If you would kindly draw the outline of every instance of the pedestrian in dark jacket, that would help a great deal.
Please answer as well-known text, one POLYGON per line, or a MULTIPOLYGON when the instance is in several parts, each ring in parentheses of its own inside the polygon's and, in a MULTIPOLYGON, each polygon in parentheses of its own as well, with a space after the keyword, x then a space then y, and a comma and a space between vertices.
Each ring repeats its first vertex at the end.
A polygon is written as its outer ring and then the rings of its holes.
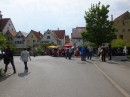
POLYGON ((105 44, 102 44, 101 48, 102 52, 102 62, 106 62, 106 50, 107 50, 105 46, 105 44))
POLYGON ((8 65, 10 62, 12 66, 14 71, 13 73, 16 73, 15 65, 14 65, 13 52, 10 48, 10 46, 6 46, 8 47, 4 50, 4 54, 3 55, 5 67, 4 71, 6 74, 7 71, 8 65))
POLYGON ((111 44, 108 45, 108 50, 109 60, 111 60, 112 51, 111 44))

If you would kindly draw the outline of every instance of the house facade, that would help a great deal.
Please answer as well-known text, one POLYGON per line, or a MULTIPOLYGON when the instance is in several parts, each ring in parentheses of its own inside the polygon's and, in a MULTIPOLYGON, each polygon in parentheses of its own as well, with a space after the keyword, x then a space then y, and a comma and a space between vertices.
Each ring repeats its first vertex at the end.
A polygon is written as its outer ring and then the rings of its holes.
POLYGON ((85 31, 85 27, 77 27, 72 29, 71 38, 72 46, 73 44, 76 48, 77 47, 82 44, 83 44, 82 35, 81 37, 81 32, 85 31))
POLYGON ((17 48, 26 48, 27 46, 26 42, 26 38, 28 34, 28 33, 20 31, 16 34, 16 35, 14 39, 14 43, 17 48))
POLYGON ((41 43, 45 43, 50 42, 54 45, 61 47, 61 41, 57 36, 55 33, 50 30, 48 30, 44 32, 44 35, 41 40, 41 43))
POLYGON ((65 30, 61 30, 57 29, 59 30, 52 30, 52 32, 54 32, 61 41, 61 43, 60 47, 62 48, 64 46, 66 41, 65 40, 65 30))
POLYGON ((0 10, 0 33, 1 31, 4 36, 5 34, 8 30, 12 30, 12 31, 16 32, 15 28, 10 18, 2 18, 2 15, 0 10))
POLYGON ((120 38, 127 42, 130 42, 130 13, 127 11, 121 15, 114 20, 114 25, 116 28, 115 34, 116 34, 118 40, 120 38))
POLYGON ((14 44, 16 33, 17 35, 17 32, 10 30, 9 30, 5 33, 4 37, 6 38, 7 42, 7 43, 12 44, 14 44))
POLYGON ((37 47, 40 45, 40 41, 43 36, 41 33, 33 30, 31 30, 26 39, 27 48, 28 47, 32 47, 30 48, 37 47))
POLYGON ((70 43, 70 40, 69 35, 66 35, 65 38, 65 44, 70 43))

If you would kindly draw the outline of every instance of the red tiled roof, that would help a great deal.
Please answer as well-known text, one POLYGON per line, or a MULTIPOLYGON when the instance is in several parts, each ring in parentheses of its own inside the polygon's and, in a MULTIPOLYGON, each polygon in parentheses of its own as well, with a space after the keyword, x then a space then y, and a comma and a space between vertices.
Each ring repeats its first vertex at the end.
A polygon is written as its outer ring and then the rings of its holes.
POLYGON ((52 32, 53 32, 59 37, 57 38, 64 39, 65 35, 65 30, 52 30, 52 32))
POLYGON ((65 42, 69 43, 70 42, 69 35, 66 35, 65 38, 65 42))
POLYGON ((85 27, 77 27, 72 29, 71 38, 73 39, 78 38, 82 38, 81 33, 82 32, 86 30, 85 27))
POLYGON ((9 31, 12 35, 13 36, 15 37, 17 34, 17 32, 10 30, 9 31))
POLYGON ((54 31, 49 30, 57 41, 61 41, 55 32, 52 32, 54 31))
POLYGON ((2 31, 5 27, 10 18, 2 18, 4 19, 0 19, 0 30, 2 31))
POLYGON ((127 10, 126 12, 119 16, 114 20, 114 25, 115 25, 121 20, 124 18, 125 18, 129 17, 130 19, 130 14, 127 10))
POLYGON ((37 32, 33 30, 31 30, 37 38, 39 40, 44 36, 39 32, 37 32))

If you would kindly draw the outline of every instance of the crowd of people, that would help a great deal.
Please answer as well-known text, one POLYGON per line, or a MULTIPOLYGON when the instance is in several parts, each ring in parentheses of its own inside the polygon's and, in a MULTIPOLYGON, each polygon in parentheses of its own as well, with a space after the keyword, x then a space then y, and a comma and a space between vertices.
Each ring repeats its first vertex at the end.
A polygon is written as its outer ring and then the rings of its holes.
MULTIPOLYGON (((67 59, 71 59, 73 55, 74 56, 76 57, 76 58, 80 56, 81 57, 81 61, 86 61, 86 59, 88 60, 92 60, 92 57, 94 53, 94 50, 92 46, 91 45, 87 46, 89 47, 83 46, 80 48, 74 48, 70 47, 55 49, 48 49, 48 53, 50 56, 57 57, 65 57, 67 59)), ((10 46, 7 46, 2 53, 3 53, 2 57, 0 59, 3 59, 3 61, 5 65, 4 73, 5 72, 6 74, 7 70, 9 64, 10 62, 12 66, 14 71, 13 73, 16 73, 16 69, 14 63, 13 52, 10 48, 10 46)), ((111 55, 112 57, 112 49, 110 43, 107 48, 104 43, 103 45, 102 43, 102 46, 99 46, 97 50, 97 55, 101 57, 98 57, 103 61, 101 62, 105 62, 106 61, 106 57, 107 55, 110 61, 112 59, 111 55)), ((20 59, 22 60, 25 66, 24 70, 27 72, 28 72, 28 65, 27 67, 28 57, 30 60, 31 61, 30 55, 26 48, 24 48, 24 49, 21 53, 20 59)), ((117 51, 118 54, 122 53, 121 52, 120 48, 118 48, 117 51)), ((129 51, 126 49, 127 50, 123 49, 124 53, 126 53, 129 51)), ((34 48, 34 58, 36 55, 36 51, 34 48)))

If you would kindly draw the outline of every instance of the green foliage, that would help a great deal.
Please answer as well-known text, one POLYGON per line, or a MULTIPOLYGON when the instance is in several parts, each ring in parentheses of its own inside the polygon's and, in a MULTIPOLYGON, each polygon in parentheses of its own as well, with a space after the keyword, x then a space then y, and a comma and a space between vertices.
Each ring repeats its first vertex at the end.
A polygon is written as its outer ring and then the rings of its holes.
POLYGON ((89 41, 98 45, 101 45, 103 43, 109 43, 114 39, 116 38, 115 32, 114 34, 115 28, 113 27, 113 23, 115 22, 107 20, 108 16, 109 9, 108 11, 109 5, 105 6, 106 5, 103 5, 101 7, 100 2, 98 4, 94 5, 95 4, 91 5, 91 7, 87 13, 85 10, 85 16, 84 16, 86 23, 86 31, 82 32, 81 34, 83 38, 84 41, 85 39, 89 41))
POLYGON ((37 49, 37 53, 40 54, 42 53, 42 51, 41 47, 38 47, 37 49))
POLYGON ((48 43, 44 43, 40 44, 40 45, 37 49, 38 54, 42 54, 41 53, 46 51, 48 48, 48 46, 51 46, 53 44, 49 42, 48 43))
POLYGON ((120 48, 118 47, 123 48, 126 44, 126 47, 130 47, 130 43, 128 43, 124 44, 124 40, 120 39, 116 39, 116 40, 111 42, 111 46, 114 48, 120 48))
POLYGON ((3 49, 6 45, 6 38, 4 37, 3 36, 1 31, 0 33, 0 49, 3 49))

